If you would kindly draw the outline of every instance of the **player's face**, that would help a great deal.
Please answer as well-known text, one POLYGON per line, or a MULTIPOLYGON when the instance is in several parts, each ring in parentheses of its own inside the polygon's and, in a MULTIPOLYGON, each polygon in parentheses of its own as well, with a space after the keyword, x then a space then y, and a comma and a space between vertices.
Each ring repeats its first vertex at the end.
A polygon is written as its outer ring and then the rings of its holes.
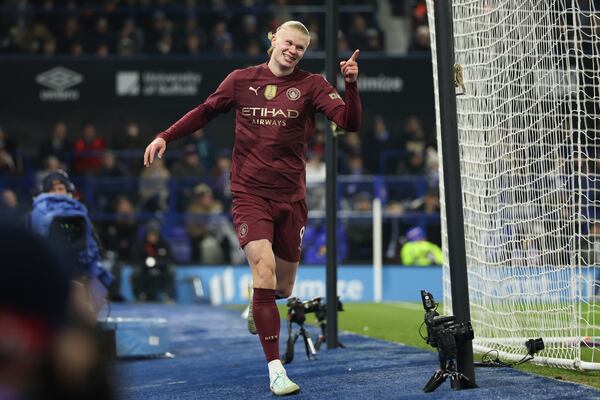
POLYGON ((277 63, 284 69, 293 69, 298 63, 303 56, 309 43, 309 40, 307 36, 298 30, 290 28, 282 28, 273 36, 272 45, 274 47, 272 56, 277 63))

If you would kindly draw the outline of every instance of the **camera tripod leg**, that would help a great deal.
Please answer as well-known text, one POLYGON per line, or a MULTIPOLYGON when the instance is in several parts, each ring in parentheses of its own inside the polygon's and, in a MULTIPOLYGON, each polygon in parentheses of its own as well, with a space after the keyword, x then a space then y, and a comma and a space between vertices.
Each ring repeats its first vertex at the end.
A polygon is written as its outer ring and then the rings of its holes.
POLYGON ((432 376, 423 388, 423 391, 427 393, 432 392, 438 388, 447 378, 448 376, 446 372, 446 371, 441 370, 437 370, 432 376))
POLYGON ((478 386, 472 382, 469 378, 461 373, 456 373, 451 375, 451 388, 455 390, 473 388, 477 388, 478 386))
POLYGON ((282 364, 288 364, 292 362, 294 357, 294 346, 301 332, 298 332, 292 335, 291 323, 288 323, 288 337, 286 346, 286 350, 285 354, 281 358, 282 364))
MULTIPOLYGON (((320 348, 322 344, 326 342, 326 322, 323 320, 319 320, 319 325, 321 329, 321 333, 318 337, 317 342, 314 348, 318 351, 320 348)), ((338 348, 345 348, 345 347, 339 340, 338 343, 338 348)))
POLYGON ((304 341, 306 353, 309 360, 311 359, 311 356, 316 359, 316 351, 311 338, 310 337, 308 333, 304 328, 303 325, 300 329, 300 334, 302 334, 304 341))
POLYGON ((321 335, 319 335, 317 341, 315 345, 315 350, 318 351, 319 351, 321 344, 325 342, 326 340, 325 336, 321 335))

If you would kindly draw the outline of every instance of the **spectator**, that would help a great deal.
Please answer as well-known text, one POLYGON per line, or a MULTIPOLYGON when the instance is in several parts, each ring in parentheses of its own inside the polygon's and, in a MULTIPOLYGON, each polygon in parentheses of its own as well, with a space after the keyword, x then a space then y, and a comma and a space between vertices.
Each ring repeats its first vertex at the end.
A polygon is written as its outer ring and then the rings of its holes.
POLYGON ((369 47, 369 42, 367 32, 368 25, 366 20, 364 16, 360 14, 352 14, 351 21, 347 38, 350 46, 350 48, 356 48, 365 49, 369 47))
POLYGON ((118 160, 113 152, 109 150, 105 150, 102 154, 102 159, 100 168, 97 170, 96 175, 99 177, 104 177, 119 178, 126 177, 130 175, 128 169, 123 163, 118 160))
POLYGON ((233 36, 228 30, 227 23, 222 20, 216 23, 212 29, 211 35, 212 49, 213 52, 218 53, 225 55, 228 55, 232 53, 234 49, 234 43, 233 36))
POLYGON ((170 35, 173 29, 173 23, 165 17, 164 11, 156 11, 153 15, 150 28, 146 30, 145 47, 147 53, 165 53, 159 49, 161 39, 170 35))
POLYGON ((422 152, 414 151, 410 151, 405 159, 399 161, 397 169, 395 174, 402 175, 417 176, 421 176, 425 174, 425 161, 422 152))
POLYGON ((325 185, 326 175, 326 166, 321 157, 318 153, 309 152, 307 157, 306 170, 306 190, 307 204, 309 209, 320 210, 325 210, 326 202, 326 189, 325 185))
POLYGON ((340 55, 348 54, 351 50, 350 45, 346 36, 341 30, 338 33, 338 50, 340 55))
POLYGON ((249 14, 245 14, 241 19, 240 27, 236 33, 236 49, 240 52, 245 53, 251 43, 260 43, 260 35, 258 30, 257 19, 255 15, 249 14))
POLYGON ((134 205, 128 197, 124 195, 120 195, 115 200, 113 206, 114 218, 101 225, 100 236, 107 251, 112 251, 119 262, 129 263, 133 261, 132 256, 132 250, 136 241, 138 229, 138 223, 136 217, 134 205))
POLYGON ((427 143, 424 131, 422 125, 421 121, 416 115, 410 115, 405 121, 403 134, 402 134, 404 142, 404 149, 407 153, 410 152, 416 152, 420 153, 424 152, 427 143))
POLYGON ((367 40, 367 45, 366 50, 368 51, 379 52, 384 50, 383 45, 382 35, 383 35, 381 31, 375 28, 368 28, 365 33, 367 40))
POLYGON ((361 139, 357 132, 347 132, 343 137, 340 148, 341 152, 340 152, 342 156, 347 157, 351 155, 360 155, 362 151, 362 144, 361 139))
POLYGON ((124 133, 117 136, 113 146, 114 150, 118 151, 118 156, 125 159, 124 163, 132 174, 133 175, 138 175, 141 169, 141 164, 140 166, 138 155, 140 147, 146 142, 142 137, 141 138, 139 124, 134 121, 128 121, 126 124, 124 133))
POLYGON ((199 156, 195 146, 192 144, 188 144, 184 146, 182 151, 183 157, 175 162, 172 167, 172 177, 178 179, 177 201, 178 199, 177 209, 182 210, 186 207, 190 200, 192 194, 192 190, 189 186, 189 182, 197 182, 198 177, 205 175, 205 170, 201 164, 199 156))
POLYGON ((376 115, 373 121, 372 129, 370 131, 367 138, 363 140, 364 162, 366 168, 373 173, 382 174, 387 172, 381 168, 381 156, 384 151, 397 149, 398 145, 387 128, 386 123, 383 117, 379 115, 376 115))
POLYGON ((409 46, 408 53, 423 52, 430 53, 431 51, 430 33, 427 25, 420 25, 415 31, 410 45, 409 46))
POLYGON ((99 189, 94 192, 94 203, 96 211, 106 211, 115 200, 118 192, 113 188, 116 186, 120 188, 125 183, 123 179, 130 175, 124 164, 117 160, 113 152, 107 149, 102 156, 102 164, 100 168, 94 175, 99 178, 112 178, 97 180, 99 189))
POLYGON ((207 45, 207 40, 206 33, 198 23, 198 19, 194 16, 188 16, 188 17, 183 25, 183 29, 176 31, 175 36, 177 42, 185 44, 183 48, 179 49, 185 53, 192 54, 200 54, 206 51, 207 45))
POLYGON ((24 208, 20 203, 16 193, 12 189, 6 188, 0 192, 0 214, 7 215, 17 220, 17 221, 21 221, 26 214, 26 210, 24 208))
POLYGON ((56 41, 54 37, 50 37, 46 39, 45 39, 42 44, 42 52, 41 50, 42 55, 46 56, 47 57, 51 57, 55 55, 57 50, 57 45, 56 41))
POLYGON ((92 33, 86 36, 88 38, 87 49, 90 51, 98 51, 99 49, 104 48, 107 55, 108 54, 114 52, 115 44, 115 38, 112 32, 107 19, 103 17, 101 17, 96 20, 95 27, 92 33))
POLYGON ((143 31, 137 26, 135 20, 132 18, 127 18, 124 22, 119 34, 118 45, 117 43, 118 48, 122 51, 124 46, 129 49, 129 54, 135 54, 140 52, 143 50, 144 42, 144 35, 143 31))
MULTIPOLYGON (((356 261, 372 260, 372 250, 373 246, 372 241, 373 230, 372 226, 371 219, 358 218, 348 222, 347 227, 348 253, 349 260, 356 261)), ((350 196, 345 200, 349 200, 349 208, 353 211, 368 213, 369 217, 372 213, 372 195, 370 191, 362 190, 350 196)))
POLYGON ((347 157, 347 165, 344 171, 345 175, 362 176, 367 175, 371 172, 365 168, 361 155, 358 153, 350 153, 347 157))
POLYGON ((207 137, 203 128, 200 128, 191 135, 187 141, 186 147, 190 145, 195 148, 200 160, 201 165, 206 172, 212 170, 215 165, 215 152, 214 147, 210 139, 207 137))
POLYGON ((169 171, 165 166, 163 160, 159 159, 154 162, 149 168, 146 168, 141 172, 139 182, 140 207, 142 211, 151 212, 159 212, 167 209, 167 200, 169 193, 169 182, 171 175, 169 171))
POLYGON ((142 301, 165 301, 170 302, 175 298, 174 275, 174 269, 170 245, 164 239, 161 234, 161 228, 159 223, 155 221, 150 221, 146 227, 142 242, 137 245, 134 251, 134 258, 135 270, 131 278, 134 294, 137 300, 142 301))
POLYGON ((58 158, 52 155, 50 155, 45 159, 44 164, 44 168, 37 171, 35 179, 35 186, 36 190, 41 191, 42 183, 45 178, 51 173, 59 170, 64 169, 58 158))
POLYGON ((23 171, 23 165, 24 163, 22 151, 16 141, 8 135, 4 129, 0 126, 0 175, 21 175, 23 171))
POLYGON ((194 194, 192 203, 186 208, 186 225, 192 246, 192 260, 202 264, 231 263, 231 251, 236 245, 236 235, 231 222, 224 217, 223 212, 223 205, 214 198, 213 193, 209 186, 205 184, 200 184, 194 187, 194 194))
MULTIPOLYGON (((303 262, 309 264, 318 264, 325 265, 326 261, 326 224, 323 222, 315 222, 317 223, 307 225, 303 238, 302 246, 303 248, 303 262)), ((337 257, 337 261, 341 263, 347 260, 348 252, 347 231, 345 225, 342 223, 337 223, 337 239, 336 243, 337 257)))
POLYGON ((221 202, 224 206, 224 211, 228 212, 231 207, 232 196, 231 189, 231 182, 230 178, 231 174, 231 152, 227 149, 222 149, 217 152, 216 162, 211 175, 215 177, 214 190, 215 198, 221 202))
POLYGON ((133 250, 137 242, 137 235, 139 226, 133 204, 127 196, 119 195, 115 200, 111 210, 114 214, 113 218, 105 221, 101 224, 99 233, 108 258, 112 263, 111 271, 115 278, 114 284, 110 287, 109 294, 110 299, 118 301, 122 300, 121 289, 121 273, 124 264, 131 264, 133 261, 133 250))
POLYGON ((102 152, 107 148, 106 140, 102 137, 98 136, 94 124, 90 122, 86 122, 83 127, 82 136, 75 140, 73 154, 73 173, 77 175, 91 175, 98 171, 102 163, 102 152))
POLYGON ((185 46, 184 52, 191 55, 197 55, 202 53, 202 44, 200 36, 196 33, 189 33, 185 39, 185 43, 186 47, 185 46))
POLYGON ((420 227, 411 227, 406 234, 406 242, 402 245, 400 253, 401 262, 403 265, 414 266, 442 265, 442 249, 437 245, 428 241, 424 230, 420 227))
POLYGON ((46 161, 49 156, 53 156, 57 158, 63 166, 69 164, 71 160, 72 145, 67 135, 67 125, 63 121, 59 121, 54 124, 51 135, 43 140, 40 145, 38 156, 38 161, 41 165, 46 161))
POLYGON ((63 32, 62 36, 58 42, 58 51, 63 54, 70 53, 72 48, 76 45, 83 43, 83 34, 80 27, 79 22, 76 16, 71 16, 66 19, 64 25, 63 32))
POLYGON ((9 152, 4 148, 0 146, 0 176, 8 176, 17 174, 17 167, 15 161, 9 152))
POLYGON ((414 32, 420 26, 428 24, 427 8, 425 0, 417 0, 415 5, 414 5, 412 10, 411 17, 412 31, 414 32))
POLYGON ((325 144, 326 140, 323 123, 317 122, 315 126, 315 132, 309 144, 309 152, 316 153, 323 159, 325 158, 325 144))

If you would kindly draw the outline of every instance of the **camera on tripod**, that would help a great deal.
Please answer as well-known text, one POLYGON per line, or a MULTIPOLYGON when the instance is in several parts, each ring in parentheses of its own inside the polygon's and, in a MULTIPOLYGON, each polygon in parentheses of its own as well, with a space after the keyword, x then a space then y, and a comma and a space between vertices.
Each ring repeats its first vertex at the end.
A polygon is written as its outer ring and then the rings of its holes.
MULTIPOLYGON (((326 340, 326 316, 327 310, 326 306, 322 301, 322 297, 317 297, 303 302, 298 297, 292 297, 287 300, 288 312, 288 336, 286 352, 282 358, 283 364, 291 363, 294 356, 294 345, 300 335, 303 338, 308 359, 316 358, 316 354, 320 347, 326 340), (317 319, 317 323, 321 329, 321 333, 318 337, 316 344, 314 344, 304 325, 306 318, 306 314, 314 313, 317 319), (293 334, 292 323, 300 325, 299 331, 293 334)), ((337 301, 337 311, 343 311, 343 305, 338 296, 337 301)), ((338 342, 339 347, 345 347, 338 342)))
MULTIPOLYGON (((300 325, 304 323, 306 318, 305 315, 310 313, 314 313, 319 323, 319 324, 325 321, 326 317, 326 305, 322 303, 322 297, 318 297, 302 302, 298 297, 292 297, 287 300, 288 312, 288 319, 292 322, 296 323, 300 325)), ((343 305, 338 296, 337 303, 337 311, 343 311, 343 305)))
POLYGON ((444 382, 448 376, 451 378, 451 387, 454 389, 458 388, 460 382, 466 380, 468 385, 468 378, 457 371, 456 361, 457 353, 457 340, 472 340, 475 336, 470 322, 457 323, 454 316, 440 316, 436 310, 438 305, 435 301, 431 293, 421 289, 421 299, 425 310, 424 323, 427 329, 427 333, 426 342, 433 347, 438 349, 440 364, 440 369, 434 373, 423 389, 426 392, 432 392, 444 382))

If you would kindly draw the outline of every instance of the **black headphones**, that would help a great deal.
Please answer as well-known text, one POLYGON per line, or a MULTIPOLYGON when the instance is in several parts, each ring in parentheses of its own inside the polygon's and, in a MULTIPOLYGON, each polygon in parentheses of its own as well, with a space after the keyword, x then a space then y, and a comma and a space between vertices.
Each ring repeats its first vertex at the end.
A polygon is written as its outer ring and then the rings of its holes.
POLYGON ((43 180, 42 183, 41 192, 47 193, 52 189, 53 183, 56 179, 65 185, 67 192, 72 193, 76 191, 75 185, 73 183, 70 179, 68 174, 63 170, 58 170, 50 172, 43 180))

